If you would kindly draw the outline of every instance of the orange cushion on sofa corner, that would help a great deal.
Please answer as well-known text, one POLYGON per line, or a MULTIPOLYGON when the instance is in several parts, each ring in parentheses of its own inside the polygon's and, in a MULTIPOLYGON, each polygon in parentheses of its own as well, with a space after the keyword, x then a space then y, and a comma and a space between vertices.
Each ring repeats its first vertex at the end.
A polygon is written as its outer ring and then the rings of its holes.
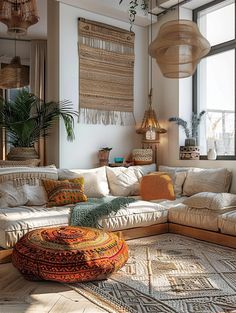
POLYGON ((160 199, 175 200, 175 195, 173 183, 171 177, 166 173, 160 172, 156 172, 143 177, 142 176, 140 187, 140 193, 143 200, 156 200, 160 199))

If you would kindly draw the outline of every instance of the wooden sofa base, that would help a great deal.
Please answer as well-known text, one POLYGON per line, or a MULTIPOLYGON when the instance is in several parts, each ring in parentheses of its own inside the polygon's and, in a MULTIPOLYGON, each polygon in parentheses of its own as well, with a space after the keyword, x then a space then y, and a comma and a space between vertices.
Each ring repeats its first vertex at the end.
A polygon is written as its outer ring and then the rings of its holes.
POLYGON ((182 225, 179 224, 169 223, 169 232, 172 233, 182 235, 201 240, 221 245, 233 248, 236 248, 236 236, 226 235, 228 234, 223 234, 219 232, 210 231, 182 225))
POLYGON ((1 250, 0 251, 0 264, 7 263, 11 262, 11 255, 13 250, 11 249, 3 250, 5 249, 1 250))
POLYGON ((141 227, 124 230, 119 232, 120 236, 126 240, 134 239, 138 238, 147 237, 149 236, 161 234, 168 233, 168 223, 164 223, 166 224, 158 224, 145 227, 141 227))
MULTIPOLYGON (((167 233, 170 233, 182 235, 201 240, 221 245, 233 248, 236 248, 236 236, 227 235, 218 232, 210 231, 182 225, 171 223, 166 223, 164 224, 158 224, 146 227, 142 227, 134 228, 117 232, 118 236, 119 235, 126 240, 127 240, 145 237, 167 233)), ((0 250, 0 264, 7 263, 11 261, 12 248, 7 250, 0 250)))

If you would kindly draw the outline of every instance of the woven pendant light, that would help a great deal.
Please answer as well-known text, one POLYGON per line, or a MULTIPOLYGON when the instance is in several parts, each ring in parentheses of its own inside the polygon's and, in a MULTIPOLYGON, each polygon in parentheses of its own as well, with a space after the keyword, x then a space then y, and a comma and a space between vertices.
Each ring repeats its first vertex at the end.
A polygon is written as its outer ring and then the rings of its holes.
POLYGON ((0 0, 0 22, 4 23, 8 28, 9 33, 21 34, 25 34, 30 26, 37 23, 39 19, 37 12, 36 0, 0 0))
POLYGON ((21 62, 20 57, 16 56, 11 61, 11 63, 0 70, 0 88, 4 89, 19 88, 30 85, 29 84, 29 69, 27 66, 21 65, 21 62))
POLYGON ((193 75, 200 60, 209 53, 211 47, 209 42, 201 34, 196 23, 188 20, 176 20, 167 22, 161 26, 159 33, 155 40, 149 45, 149 53, 156 61, 159 66, 162 73, 165 77, 172 78, 185 78, 193 75))

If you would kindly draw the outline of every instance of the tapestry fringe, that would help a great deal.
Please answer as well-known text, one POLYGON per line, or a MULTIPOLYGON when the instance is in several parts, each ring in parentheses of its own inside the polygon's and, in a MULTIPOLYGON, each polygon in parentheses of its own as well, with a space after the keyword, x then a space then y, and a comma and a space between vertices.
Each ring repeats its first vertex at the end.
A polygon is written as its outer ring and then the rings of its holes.
POLYGON ((98 39, 85 37, 80 37, 79 42, 79 43, 93 48, 106 50, 111 52, 115 52, 123 54, 134 54, 134 48, 123 44, 105 41, 105 40, 98 39))
POLYGON ((80 108, 80 116, 79 118, 81 123, 92 124, 114 125, 126 126, 130 126, 135 125, 135 118, 133 112, 129 112, 109 111, 97 110, 84 108, 80 108))

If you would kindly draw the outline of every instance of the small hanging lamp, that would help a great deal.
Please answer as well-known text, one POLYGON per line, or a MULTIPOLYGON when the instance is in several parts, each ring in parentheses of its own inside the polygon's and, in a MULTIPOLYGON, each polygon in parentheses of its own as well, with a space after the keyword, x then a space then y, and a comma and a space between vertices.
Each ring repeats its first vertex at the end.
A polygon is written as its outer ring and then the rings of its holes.
MULTIPOLYGON (((140 134, 143 134, 145 138, 142 139, 144 140, 159 141, 159 138, 155 138, 160 134, 163 134, 167 132, 163 127, 162 129, 158 121, 156 113, 152 106, 152 91, 153 91, 152 87, 153 83, 152 74, 152 59, 149 55, 149 61, 150 81, 150 92, 148 97, 149 101, 149 107, 144 113, 143 121, 142 122, 141 126, 136 132, 140 134)), ((148 40, 152 41, 153 30, 152 15, 151 16, 150 37, 148 40)), ((152 7, 152 2, 151 5, 152 7)))
MULTIPOLYGON (((149 53, 156 61, 159 66, 162 73, 165 77, 172 78, 185 78, 193 75, 201 58, 202 58, 208 54, 211 48, 210 44, 207 39, 202 36, 196 23, 189 20, 184 20, 178 18, 178 20, 171 21, 164 23, 161 27, 158 35, 154 41, 149 45, 149 53)), ((179 8, 179 2, 178 4, 178 10, 179 8)))
POLYGON ((39 21, 39 17, 37 11, 36 0, 0 0, 0 22, 4 23, 8 28, 8 33, 21 34, 26 34, 28 27, 29 27, 35 24, 39 21))
POLYGON ((145 111, 143 119, 141 126, 137 131, 137 133, 141 134, 145 134, 148 136, 150 136, 150 140, 154 140, 157 138, 153 138, 153 134, 155 133, 159 134, 163 134, 167 132, 163 127, 162 129, 158 121, 155 110, 152 107, 152 87, 149 94, 149 106, 148 110, 145 111), (146 133, 149 132, 148 134, 146 133))
POLYGON ((29 84, 29 67, 25 66, 21 64, 21 60, 19 56, 16 56, 16 39, 15 41, 15 55, 9 64, 3 67, 0 71, 0 88, 3 89, 19 88, 30 85, 29 84))

